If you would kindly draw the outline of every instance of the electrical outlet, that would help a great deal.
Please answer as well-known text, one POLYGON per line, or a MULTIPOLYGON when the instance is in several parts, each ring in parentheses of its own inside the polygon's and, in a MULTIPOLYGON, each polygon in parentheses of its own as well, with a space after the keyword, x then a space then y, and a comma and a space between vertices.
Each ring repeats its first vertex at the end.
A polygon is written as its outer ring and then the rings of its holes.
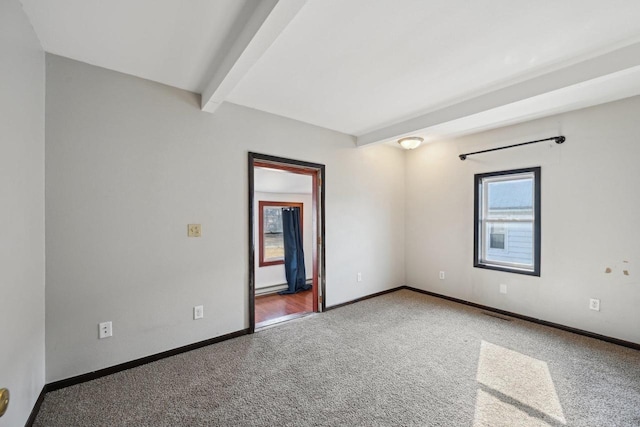
POLYGON ((112 321, 107 321, 109 322, 105 322, 99 323, 99 339, 102 339, 110 337, 113 335, 112 328, 112 321))
POLYGON ((204 313, 203 306, 201 305, 197 306, 195 306, 193 310, 194 316, 194 320, 201 319, 204 317, 204 313))
POLYGON ((357 274, 357 282, 362 282, 362 274, 363 273, 359 272, 357 274))
POLYGON ((440 271, 439 274, 439 278, 440 280, 444 280, 445 278, 445 271, 440 271))
POLYGON ((188 224, 188 237, 201 237, 201 224, 188 224))
POLYGON ((600 311, 600 300, 598 299, 590 299, 589 304, 589 309, 596 311, 600 311))
POLYGON ((499 290, 501 294, 507 294, 507 285, 505 284, 500 284, 499 290))

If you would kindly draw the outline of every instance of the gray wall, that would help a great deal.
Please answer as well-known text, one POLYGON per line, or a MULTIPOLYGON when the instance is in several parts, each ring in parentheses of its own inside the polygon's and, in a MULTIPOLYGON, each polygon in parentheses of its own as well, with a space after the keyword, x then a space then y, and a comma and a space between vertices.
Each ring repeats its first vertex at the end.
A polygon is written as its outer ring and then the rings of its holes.
POLYGON ((47 54, 46 155, 47 284, 46 291, 46 329, 47 381, 52 381, 95 370, 248 327, 248 300, 247 151, 257 152, 326 164, 326 189, 327 305, 333 305, 404 284, 404 152, 387 146, 358 149, 350 136, 231 104, 224 104, 214 115, 199 111, 200 99, 195 94, 47 54), (98 341, 98 322, 112 320, 114 337, 98 341), (202 223, 202 238, 186 238, 187 223, 202 223), (192 321, 193 305, 204 305, 205 319, 192 321), (357 272, 363 272, 363 282, 356 282, 357 272))
POLYGON ((406 277, 409 285, 473 302, 634 342, 640 343, 640 228, 637 223, 640 206, 640 167, 636 164, 640 154, 640 96, 624 100, 462 138, 428 144, 408 154, 406 165, 406 277), (533 166, 542 166, 541 200, 542 216, 541 278, 473 268, 473 174, 533 166), (562 145, 543 143, 469 157, 464 163, 457 158, 458 154, 553 136, 564 134, 568 140, 562 145), (601 299, 601 312, 588 310, 589 298, 601 299), (500 283, 508 286, 507 294, 499 294, 500 283), (439 280, 437 273, 442 270, 446 272, 446 280, 439 280))
POLYGON ((24 424, 44 384, 45 371, 44 352, 44 152, 44 117, 45 75, 44 52, 18 0, 2 0, 0 4, 0 253, 0 386, 9 388, 12 396, 8 411, 0 420, 0 426, 16 426, 24 424))

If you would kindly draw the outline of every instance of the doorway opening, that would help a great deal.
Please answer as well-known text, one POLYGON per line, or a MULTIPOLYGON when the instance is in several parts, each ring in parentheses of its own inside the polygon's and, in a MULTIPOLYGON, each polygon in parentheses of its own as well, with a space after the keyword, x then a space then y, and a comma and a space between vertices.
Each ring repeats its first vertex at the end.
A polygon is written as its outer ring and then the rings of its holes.
POLYGON ((325 310, 324 190, 325 165, 249 152, 248 156, 249 210, 249 327, 250 333, 260 328, 316 312, 325 310), (284 250, 286 246, 288 251, 286 263, 284 250))

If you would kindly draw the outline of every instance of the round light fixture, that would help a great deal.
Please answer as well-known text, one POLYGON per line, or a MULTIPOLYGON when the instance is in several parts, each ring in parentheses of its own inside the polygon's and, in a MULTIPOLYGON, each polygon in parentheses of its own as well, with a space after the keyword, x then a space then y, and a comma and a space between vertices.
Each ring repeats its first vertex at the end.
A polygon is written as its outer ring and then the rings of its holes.
POLYGON ((424 140, 424 139, 420 137, 410 136, 412 137, 407 137, 399 139, 398 142, 402 147, 403 148, 408 150, 417 148, 424 140))

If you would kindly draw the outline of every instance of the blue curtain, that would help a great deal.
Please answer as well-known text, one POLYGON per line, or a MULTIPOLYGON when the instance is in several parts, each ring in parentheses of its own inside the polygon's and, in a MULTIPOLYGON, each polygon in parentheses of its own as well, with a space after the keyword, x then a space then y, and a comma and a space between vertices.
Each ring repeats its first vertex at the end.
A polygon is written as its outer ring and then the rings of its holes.
POLYGON ((306 276, 303 247, 302 242, 302 225, 300 222, 300 208, 283 208, 282 216, 284 248, 284 263, 286 279, 287 279, 288 289, 279 292, 279 294, 291 294, 311 289, 311 285, 306 285, 306 276))

